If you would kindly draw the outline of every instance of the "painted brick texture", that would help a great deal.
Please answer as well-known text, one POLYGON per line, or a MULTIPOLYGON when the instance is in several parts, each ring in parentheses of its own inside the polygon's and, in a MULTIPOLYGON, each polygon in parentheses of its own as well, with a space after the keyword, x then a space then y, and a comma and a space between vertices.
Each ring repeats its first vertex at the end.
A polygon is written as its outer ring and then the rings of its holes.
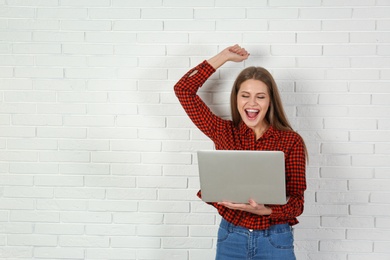
POLYGON ((305 211, 295 229, 295 249, 298 260, 390 260, 390 2, 385 0, 258 0, 189 0, 0 0, 0 259, 178 259, 183 260, 214 259, 217 230, 220 218, 213 209, 195 197, 199 186, 196 151, 202 149, 213 149, 213 145, 188 119, 173 93, 173 85, 189 69, 229 45, 240 43, 252 54, 244 64, 227 64, 211 77, 199 94, 213 111, 224 118, 229 116, 229 91, 235 77, 245 66, 257 65, 269 68, 278 83, 289 120, 305 140, 309 151, 305 211))

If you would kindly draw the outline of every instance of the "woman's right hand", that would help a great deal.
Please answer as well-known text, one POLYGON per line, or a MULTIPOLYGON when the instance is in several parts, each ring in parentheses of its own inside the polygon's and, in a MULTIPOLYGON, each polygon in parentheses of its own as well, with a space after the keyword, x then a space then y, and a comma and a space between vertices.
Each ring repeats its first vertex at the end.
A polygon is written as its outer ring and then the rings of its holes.
POLYGON ((241 62, 245 60, 249 57, 250 54, 243 48, 237 44, 233 46, 231 46, 226 48, 216 55, 208 60, 209 64, 215 68, 216 69, 223 65, 225 62, 230 61, 237 62, 241 62))
POLYGON ((245 48, 240 47, 237 43, 236 45, 229 47, 222 51, 223 52, 225 51, 229 61, 237 62, 241 62, 245 60, 249 57, 250 54, 245 50, 245 48))

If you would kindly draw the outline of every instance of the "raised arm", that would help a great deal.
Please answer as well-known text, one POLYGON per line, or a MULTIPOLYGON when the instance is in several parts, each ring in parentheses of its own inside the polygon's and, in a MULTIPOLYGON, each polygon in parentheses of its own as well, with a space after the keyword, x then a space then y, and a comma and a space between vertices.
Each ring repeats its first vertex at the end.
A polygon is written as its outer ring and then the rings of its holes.
POLYGON ((239 62, 246 60, 250 54, 246 50, 237 45, 234 45, 226 48, 216 55, 208 60, 203 62, 194 68, 188 71, 176 84, 174 88, 175 93, 187 114, 197 127, 204 133, 213 140, 218 134, 215 132, 216 126, 227 122, 215 115, 210 110, 197 94, 198 90, 204 83, 215 71, 218 68, 228 61, 239 62))
POLYGON ((206 61, 215 69, 217 69, 227 62, 228 61, 237 62, 241 62, 245 60, 249 57, 250 54, 243 48, 242 48, 237 44, 233 46, 231 46, 226 48, 216 55, 206 61))

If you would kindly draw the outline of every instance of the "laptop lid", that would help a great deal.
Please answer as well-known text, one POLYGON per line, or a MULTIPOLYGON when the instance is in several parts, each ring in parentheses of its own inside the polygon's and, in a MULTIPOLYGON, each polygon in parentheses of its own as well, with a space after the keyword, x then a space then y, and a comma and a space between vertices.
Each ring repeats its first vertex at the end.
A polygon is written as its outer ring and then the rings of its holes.
POLYGON ((206 202, 218 202, 227 201, 237 203, 247 203, 250 198, 260 204, 286 204, 287 200, 286 195, 285 170, 284 153, 280 151, 251 151, 245 150, 241 151, 231 150, 212 150, 208 151, 197 151, 200 183, 200 187, 202 192, 202 199, 206 202))

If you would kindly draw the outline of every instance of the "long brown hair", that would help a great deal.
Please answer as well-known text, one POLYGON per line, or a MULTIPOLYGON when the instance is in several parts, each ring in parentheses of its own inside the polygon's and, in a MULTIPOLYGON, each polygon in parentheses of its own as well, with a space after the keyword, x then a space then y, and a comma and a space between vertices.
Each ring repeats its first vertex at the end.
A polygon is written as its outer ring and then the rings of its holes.
POLYGON ((260 67, 253 67, 253 66, 245 69, 239 74, 234 83, 231 93, 231 111, 233 123, 237 127, 242 120, 237 107, 237 95, 242 83, 247 80, 251 79, 258 80, 262 82, 267 85, 268 91, 270 98, 270 106, 266 114, 265 119, 268 123, 278 130, 282 130, 293 131, 293 130, 286 116, 279 93, 276 83, 269 71, 264 68, 260 67))

